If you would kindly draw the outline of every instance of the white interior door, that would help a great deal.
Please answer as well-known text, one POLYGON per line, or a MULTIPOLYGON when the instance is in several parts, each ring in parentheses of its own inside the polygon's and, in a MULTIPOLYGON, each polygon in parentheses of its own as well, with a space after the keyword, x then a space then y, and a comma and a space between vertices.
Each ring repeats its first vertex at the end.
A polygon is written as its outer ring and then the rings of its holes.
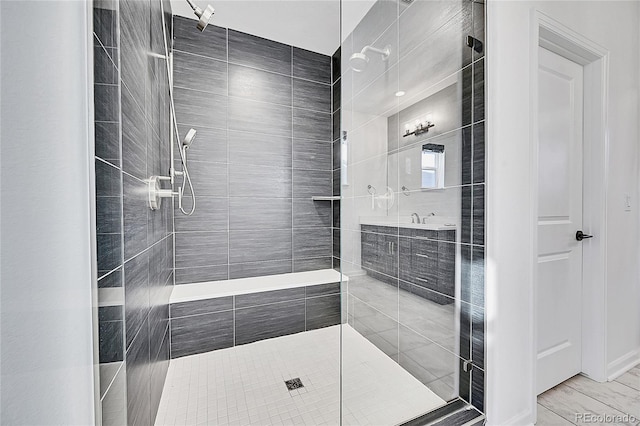
POLYGON ((539 92, 538 116, 539 120, 538 217, 537 343, 537 390, 539 394, 581 372, 581 307, 582 285, 582 244, 576 240, 576 232, 582 229, 583 207, 583 134, 583 67, 544 48, 539 48, 539 68, 538 72, 539 92))

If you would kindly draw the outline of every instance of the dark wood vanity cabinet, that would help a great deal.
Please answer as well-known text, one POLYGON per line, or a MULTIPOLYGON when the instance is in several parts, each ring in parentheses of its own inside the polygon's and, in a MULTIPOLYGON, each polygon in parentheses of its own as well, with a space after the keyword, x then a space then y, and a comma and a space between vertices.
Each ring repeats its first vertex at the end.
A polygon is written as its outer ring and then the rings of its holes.
POLYGON ((361 225, 361 253, 362 267, 370 276, 392 285, 397 285, 399 280, 400 288, 440 304, 452 303, 455 295, 455 261, 456 257, 455 230, 432 230, 385 226, 369 225, 361 225))
POLYGON ((394 279, 398 277, 398 228, 367 225, 362 225, 361 242, 362 264, 362 268, 376 276, 380 280, 391 283, 394 279))

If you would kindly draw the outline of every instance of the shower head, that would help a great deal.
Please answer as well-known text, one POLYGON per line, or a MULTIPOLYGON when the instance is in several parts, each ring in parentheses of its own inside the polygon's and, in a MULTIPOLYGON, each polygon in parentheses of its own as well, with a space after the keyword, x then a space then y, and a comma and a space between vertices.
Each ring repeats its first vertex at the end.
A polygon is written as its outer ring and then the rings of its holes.
POLYGON ((369 58, 363 53, 355 53, 350 56, 349 62, 352 69, 356 72, 362 72, 368 66, 369 58))
POLYGON ((196 5, 192 0, 186 0, 196 15, 199 19, 197 27, 200 31, 204 31, 214 13, 214 9, 211 5, 207 5, 207 6, 204 10, 196 5))
POLYGON ((390 54, 390 47, 388 46, 384 49, 380 49, 367 45, 359 52, 355 53, 350 56, 349 62, 352 69, 356 72, 361 72, 365 70, 369 62, 369 58, 366 54, 367 51, 371 51, 380 54, 382 61, 386 61, 390 54))
POLYGON ((182 148, 186 150, 190 147, 196 135, 196 130, 192 128, 187 132, 187 133, 185 137, 182 142, 182 148))

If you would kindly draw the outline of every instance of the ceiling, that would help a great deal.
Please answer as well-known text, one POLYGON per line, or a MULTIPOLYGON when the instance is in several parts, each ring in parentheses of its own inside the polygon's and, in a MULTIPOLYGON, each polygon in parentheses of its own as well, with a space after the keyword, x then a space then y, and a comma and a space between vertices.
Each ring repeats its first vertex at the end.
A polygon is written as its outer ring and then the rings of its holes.
MULTIPOLYGON (((332 55, 340 44, 340 0, 193 0, 201 7, 205 7, 209 1, 216 10, 210 24, 229 28, 327 55, 332 55)), ((345 38, 350 33, 375 2, 375 0, 342 0, 343 32, 345 38)), ((171 0, 173 15, 196 19, 186 0, 171 0)))

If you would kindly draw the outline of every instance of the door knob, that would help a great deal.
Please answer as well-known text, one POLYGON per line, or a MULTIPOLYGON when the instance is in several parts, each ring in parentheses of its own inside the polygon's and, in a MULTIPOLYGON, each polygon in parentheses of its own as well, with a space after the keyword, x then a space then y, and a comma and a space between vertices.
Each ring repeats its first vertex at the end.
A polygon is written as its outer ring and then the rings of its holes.
POLYGON ((593 235, 584 234, 583 231, 580 230, 576 232, 576 239, 577 241, 581 241, 584 239, 593 238, 593 235))

